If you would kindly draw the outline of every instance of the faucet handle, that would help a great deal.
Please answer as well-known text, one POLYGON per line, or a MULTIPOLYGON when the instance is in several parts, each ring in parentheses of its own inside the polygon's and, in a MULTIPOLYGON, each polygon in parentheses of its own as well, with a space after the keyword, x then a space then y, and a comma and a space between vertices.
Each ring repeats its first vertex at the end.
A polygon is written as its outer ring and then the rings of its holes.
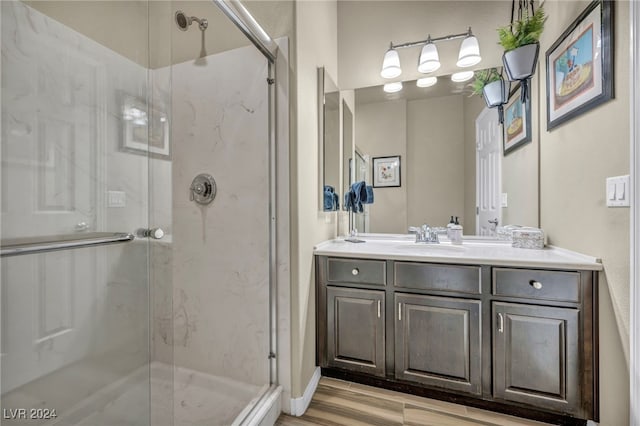
POLYGON ((421 232, 421 229, 418 227, 417 227, 412 226, 408 227, 408 233, 413 234, 417 234, 421 232))

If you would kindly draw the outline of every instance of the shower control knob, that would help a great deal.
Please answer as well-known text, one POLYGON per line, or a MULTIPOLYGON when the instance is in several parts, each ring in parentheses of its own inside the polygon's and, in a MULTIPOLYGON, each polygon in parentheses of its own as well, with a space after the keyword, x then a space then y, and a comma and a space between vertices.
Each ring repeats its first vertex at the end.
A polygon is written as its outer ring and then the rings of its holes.
POLYGON ((206 205, 212 202, 216 196, 217 190, 216 182, 212 176, 203 172, 194 178, 189 189, 190 191, 190 200, 202 205, 206 205))

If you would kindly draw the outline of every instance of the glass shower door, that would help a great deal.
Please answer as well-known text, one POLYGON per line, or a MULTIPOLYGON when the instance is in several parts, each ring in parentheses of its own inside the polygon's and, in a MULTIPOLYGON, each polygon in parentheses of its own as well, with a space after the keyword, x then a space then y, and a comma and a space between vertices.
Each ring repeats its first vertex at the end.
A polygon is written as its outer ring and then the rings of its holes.
POLYGON ((163 165, 151 160, 151 195, 162 196, 162 190, 172 192, 170 204, 162 209, 153 207, 152 214, 170 210, 169 223, 158 218, 157 223, 168 231, 163 243, 152 243, 152 270, 153 289, 159 291, 154 299, 154 351, 156 363, 151 367, 161 371, 168 367, 161 357, 170 353, 174 374, 174 424, 221 425, 239 424, 271 385, 270 366, 271 321, 270 316, 271 235, 270 146, 269 62, 231 22, 213 2, 192 2, 179 5, 185 15, 208 20, 209 27, 203 31, 194 23, 184 31, 174 31, 171 63, 153 70, 152 75, 171 75, 171 163, 168 173, 154 173, 154 167, 163 165), (202 197, 202 182, 207 182, 210 176, 215 182, 215 198, 202 197), (164 295, 173 293, 173 304, 163 303, 164 295))
POLYGON ((1 2, 2 28, 1 234, 2 242, 1 277, 0 350, 2 424, 146 425, 150 423, 149 336, 149 244, 147 238, 135 238, 138 229, 148 228, 148 133, 150 85, 148 75, 148 10, 145 2, 1 2))

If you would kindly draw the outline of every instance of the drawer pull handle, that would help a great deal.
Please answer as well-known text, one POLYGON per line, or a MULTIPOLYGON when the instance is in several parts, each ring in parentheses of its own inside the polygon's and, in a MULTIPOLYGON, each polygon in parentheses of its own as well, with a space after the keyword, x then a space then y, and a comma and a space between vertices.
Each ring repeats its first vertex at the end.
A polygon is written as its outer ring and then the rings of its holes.
POLYGON ((398 320, 401 321, 402 319, 402 304, 400 303, 398 303, 398 320))
POLYGON ((378 318, 381 318, 381 300, 378 300, 377 303, 377 314, 378 318))
POLYGON ((357 276, 359 273, 359 269, 357 268, 353 268, 351 272, 353 274, 351 275, 357 276))
POLYGON ((531 279, 530 284, 534 289, 538 290, 542 289, 543 286, 541 282, 533 280, 532 281, 531 279))
POLYGON ((505 332, 504 331, 504 318, 502 313, 498 313, 498 323, 499 321, 498 330, 501 333, 505 332))

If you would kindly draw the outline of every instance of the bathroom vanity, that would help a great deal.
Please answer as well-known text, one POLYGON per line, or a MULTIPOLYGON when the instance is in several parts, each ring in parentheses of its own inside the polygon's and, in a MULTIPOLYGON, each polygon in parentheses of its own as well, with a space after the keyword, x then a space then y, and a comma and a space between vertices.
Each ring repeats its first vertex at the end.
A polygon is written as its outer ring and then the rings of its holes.
POLYGON ((365 243, 354 244, 340 240, 327 241, 315 247, 317 295, 317 359, 324 375, 560 424, 584 424, 589 419, 598 420, 598 272, 603 268, 597 259, 556 248, 540 250, 515 249, 505 242, 470 240, 459 246, 448 244, 418 244, 402 236, 382 238, 364 238, 365 243))

